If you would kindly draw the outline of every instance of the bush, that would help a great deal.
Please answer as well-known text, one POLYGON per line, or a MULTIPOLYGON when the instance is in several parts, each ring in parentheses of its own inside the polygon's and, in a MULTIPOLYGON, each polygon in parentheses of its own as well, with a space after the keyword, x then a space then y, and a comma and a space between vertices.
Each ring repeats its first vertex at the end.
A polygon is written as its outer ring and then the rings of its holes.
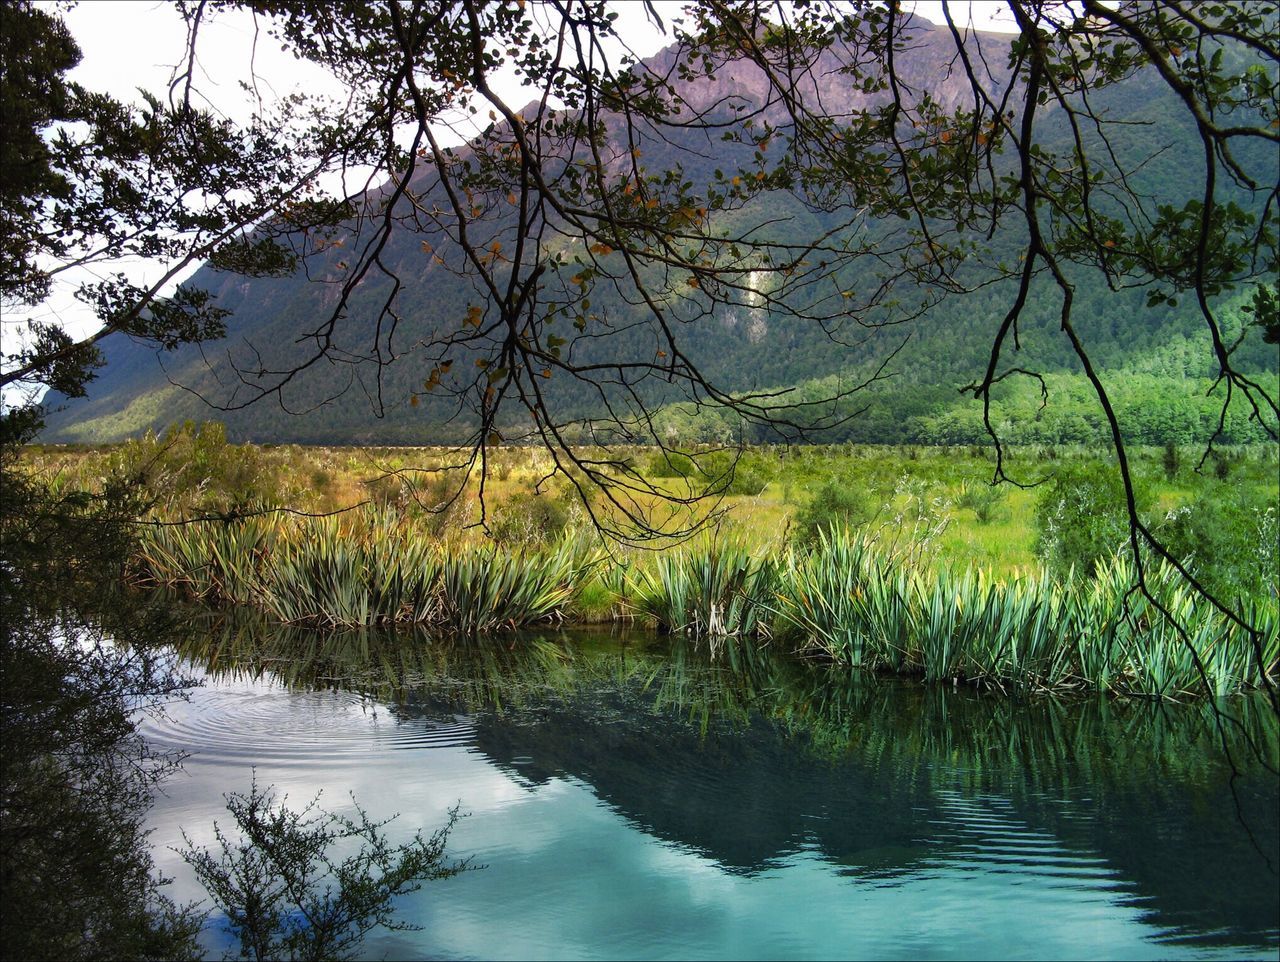
POLYGON ((1177 445, 1171 440, 1165 444, 1162 455, 1162 464, 1166 479, 1171 482, 1176 478, 1180 465, 1180 458, 1177 445))
POLYGON ((1186 559, 1207 588, 1230 604, 1238 598, 1275 599, 1278 593, 1277 550, 1277 509, 1267 496, 1238 485, 1210 481, 1191 503, 1171 512, 1157 533, 1177 558, 1186 559))
POLYGON ((467 508, 464 492, 460 490, 461 478, 455 476, 454 472, 441 469, 415 481, 413 487, 411 512, 413 517, 434 535, 442 535, 462 522, 467 508))
POLYGON ((706 480, 709 488, 716 489, 723 488, 724 494, 754 496, 761 493, 771 479, 772 472, 767 469, 758 455, 746 453, 740 455, 727 451, 716 451, 700 457, 698 461, 698 475, 706 480))
POLYGON ((551 493, 517 492, 497 508, 490 528, 495 541, 511 545, 525 545, 546 544, 559 540, 568 526, 572 517, 570 507, 565 498, 551 493))
POLYGON ((824 483, 815 496, 795 515, 793 539, 797 545, 808 546, 818 543, 822 532, 831 533, 840 527, 854 529, 868 523, 874 515, 874 509, 870 505, 864 491, 855 489, 836 479, 830 479, 824 483))
POLYGON ((159 712, 192 684, 166 645, 176 633, 168 608, 118 590, 121 572, 135 544, 136 526, 130 523, 149 496, 108 477, 100 493, 55 491, 46 479, 29 475, 16 462, 37 421, 0 413, 0 719, 0 959, 198 959, 199 914, 166 898, 147 840, 146 817, 154 783, 175 767, 178 759, 152 746, 137 733, 137 720, 159 712))
MULTIPOLYGON (((1098 562, 1111 558, 1125 549, 1129 543, 1129 524, 1123 484, 1117 468, 1096 462, 1060 469, 1045 487, 1036 508, 1036 553, 1050 570, 1063 574, 1074 568, 1077 574, 1091 574, 1098 562)), ((1134 481, 1140 511, 1146 503, 1145 489, 1134 481)))
POLYGON ((977 521, 981 524, 987 524, 994 520, 1001 514, 1005 498, 1005 492, 998 487, 988 484, 973 484, 967 481, 962 484, 956 503, 958 507, 974 510, 977 521))
POLYGON ((219 852, 195 847, 184 833, 187 849, 181 853, 225 915, 231 932, 240 940, 242 958, 258 960, 350 958, 368 932, 379 925, 395 931, 418 927, 393 919, 393 902, 400 895, 418 890, 422 881, 451 877, 468 868, 466 862, 449 862, 444 855, 447 837, 458 816, 455 808, 446 825, 427 839, 417 833, 410 842, 392 848, 381 831, 387 822, 374 822, 358 807, 355 820, 317 809, 318 797, 298 813, 278 803, 271 789, 260 790, 255 781, 248 795, 229 794, 226 803, 244 839, 233 843, 215 823, 219 852), (358 841, 360 850, 339 862, 333 848, 358 841))
POLYGON ((650 477, 659 478, 690 477, 697 473, 693 460, 687 455, 674 451, 661 450, 652 454, 647 458, 644 473, 650 477))
POLYGON ((172 425, 160 436, 151 433, 121 445, 107 469, 111 478, 121 483, 135 485, 152 498, 155 506, 171 512, 228 513, 285 503, 288 499, 283 480, 255 446, 228 444, 223 425, 218 422, 186 423, 172 425))
POLYGON ((645 473, 650 477, 683 477, 695 481, 695 486, 725 494, 753 496, 760 494, 772 478, 772 473, 757 454, 740 454, 731 450, 714 450, 692 456, 672 451, 653 453, 647 460, 645 473))
POLYGON ((393 474, 384 474, 362 481, 367 499, 379 509, 401 511, 407 507, 409 496, 409 486, 400 477, 393 474))

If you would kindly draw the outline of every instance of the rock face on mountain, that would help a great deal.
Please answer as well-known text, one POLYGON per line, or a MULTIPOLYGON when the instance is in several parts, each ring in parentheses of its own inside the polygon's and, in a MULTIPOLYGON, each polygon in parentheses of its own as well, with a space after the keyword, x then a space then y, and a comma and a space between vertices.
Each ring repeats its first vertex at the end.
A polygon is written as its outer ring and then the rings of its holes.
MULTIPOLYGON (((341 297, 344 259, 364 240, 354 227, 293 277, 249 280, 203 268, 187 283, 213 292, 229 314, 225 341, 163 353, 114 335, 101 344, 107 363, 84 399, 49 398, 45 441, 96 442, 116 440, 182 420, 222 420, 231 439, 325 443, 429 444, 457 440, 472 430, 467 410, 429 399, 410 405, 434 359, 421 349, 441 327, 458 326, 478 294, 455 270, 457 253, 441 249, 426 254, 422 235, 399 229, 388 239, 380 260, 400 281, 394 332, 376 326, 387 282, 372 275, 352 293, 329 355, 306 368, 278 396, 240 407, 253 392, 243 372, 263 367, 286 371, 315 344, 314 333, 341 297)), ((985 362, 992 334, 1013 295, 1006 285, 994 285, 970 297, 947 298, 908 327, 869 336, 777 315, 757 293, 679 327, 680 345, 718 388, 734 392, 803 385, 814 395, 864 378, 896 350, 890 375, 870 393, 871 415, 826 438, 872 441, 916 440, 921 420, 958 405, 955 388, 973 379, 985 362)), ((1143 291, 1113 293, 1092 281, 1077 293, 1081 324, 1104 367, 1121 368, 1194 336, 1192 314, 1145 311, 1143 291)), ((971 91, 948 31, 919 21, 893 66, 903 91, 926 92, 947 112, 965 108, 971 91)), ((731 168, 744 148, 723 144, 707 130, 674 131, 642 140, 648 169, 678 169, 695 184, 710 183, 718 167, 731 168)), ((766 102, 767 90, 759 73, 729 64, 708 79, 678 84, 680 95, 693 110, 760 108, 762 121, 782 122, 782 108, 766 102)), ((635 321, 644 308, 606 290, 594 309, 606 317, 606 336, 570 341, 569 349, 600 360, 661 349, 649 327, 635 321)), ((889 98, 889 92, 866 93, 852 84, 833 53, 819 57, 797 90, 808 106, 833 118, 889 98)), ((1032 297, 1021 328, 1026 363, 1069 373, 1074 360, 1056 330, 1057 303, 1032 297)), ((767 217, 778 240, 812 238, 833 227, 831 217, 782 192, 768 195, 767 217)), ((547 397, 560 419, 590 421, 602 402, 593 390, 569 379, 548 383, 547 397)), ((1112 117, 1148 121, 1161 117, 1141 76, 1102 96, 1112 117)), ((998 92, 1007 76, 1008 38, 980 34, 985 85, 998 92)), ((1155 190, 1186 175, 1176 150, 1151 158, 1142 175, 1155 190)), ((643 400, 655 408, 682 398, 655 378, 643 400)), ((675 76, 675 54, 669 48, 644 63, 656 75, 675 76)), ((613 138, 624 155, 621 121, 615 116, 613 138)), ((419 178, 415 184, 429 200, 431 184, 419 178)), ((1205 372, 1185 369, 1171 373, 1180 378, 1205 372)), ((1006 241, 1015 260, 1018 238, 1006 241)), ((380 195, 375 190, 367 199, 370 210, 380 195)))

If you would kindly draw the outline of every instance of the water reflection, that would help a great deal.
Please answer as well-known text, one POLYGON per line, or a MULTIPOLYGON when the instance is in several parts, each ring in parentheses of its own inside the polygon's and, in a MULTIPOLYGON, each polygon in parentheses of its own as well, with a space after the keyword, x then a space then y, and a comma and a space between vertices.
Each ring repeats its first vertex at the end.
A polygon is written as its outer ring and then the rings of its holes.
MULTIPOLYGON (((815 927, 811 942, 792 943, 794 932, 761 942, 769 952, 820 955, 1054 954, 1035 929, 1065 905, 1074 906, 1070 927, 1093 925, 1093 936, 1080 932, 1080 954, 1140 954, 1134 947, 1274 955, 1280 918, 1277 902, 1277 781, 1258 760, 1277 764, 1277 721, 1264 704, 1238 699, 1223 704, 1234 720, 1224 741, 1210 706, 1039 699, 1027 702, 855 677, 837 681, 827 670, 758 650, 733 651, 717 662, 678 640, 574 634, 464 642, 368 632, 321 636, 237 619, 208 622, 178 644, 182 654, 228 686, 207 708, 173 721, 168 738, 204 748, 220 764, 372 765, 375 753, 389 780, 415 778, 395 753, 464 749, 497 769, 543 813, 485 859, 496 891, 510 862, 555 846, 559 872, 576 871, 573 853, 599 819, 582 808, 581 791, 661 848, 639 849, 610 869, 639 883, 661 850, 680 854, 661 874, 711 866, 801 913, 842 911, 844 903, 786 893, 802 868, 861 888, 911 891, 943 931, 904 933, 901 917, 859 920, 857 952, 815 927), (1089 939, 1120 923, 1142 930, 1123 953, 1111 934, 1091 950, 1089 939), (267 679, 301 695, 282 710, 280 691, 251 683, 267 679), (353 717, 378 716, 376 748, 353 717), (988 931, 964 934, 965 922, 982 918, 988 931)), ((708 932, 659 933, 619 920, 586 955, 676 955, 735 944, 708 932)), ((602 912, 599 893, 567 895, 559 878, 542 882, 562 903, 596 898, 587 911, 602 912)), ((580 851, 578 865, 619 842, 612 828, 610 839, 580 851)), ((503 955, 490 930, 475 953, 503 955)), ((524 954, 572 955, 526 942, 524 954)))

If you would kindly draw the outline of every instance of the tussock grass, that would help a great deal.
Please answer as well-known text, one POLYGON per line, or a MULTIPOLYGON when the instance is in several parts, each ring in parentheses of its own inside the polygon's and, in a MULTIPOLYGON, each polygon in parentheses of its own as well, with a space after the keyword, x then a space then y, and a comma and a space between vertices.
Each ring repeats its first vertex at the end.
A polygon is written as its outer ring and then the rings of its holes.
POLYGON ((601 560, 597 552, 572 539, 547 549, 507 551, 461 543, 441 542, 387 511, 367 510, 350 516, 311 518, 272 517, 151 528, 144 538, 138 568, 141 583, 179 589, 202 601, 255 606, 283 623, 325 628, 385 624, 416 624, 446 631, 474 633, 560 620, 588 571, 601 560))
POLYGON ((929 681, 970 682, 1014 691, 1088 689, 1167 698, 1187 693, 1218 695, 1261 685, 1280 671, 1280 629, 1273 605, 1256 604, 1254 615, 1263 628, 1261 646, 1256 652, 1247 634, 1196 595, 1167 563, 1149 565, 1146 578, 1155 602, 1133 588, 1138 578, 1132 560, 1120 555, 1100 565, 1090 580, 1072 577, 1059 582, 1041 573, 999 578, 987 569, 919 565, 841 528, 823 536, 815 550, 805 555, 788 554, 779 572, 773 626, 774 634, 851 667, 919 674, 929 681))

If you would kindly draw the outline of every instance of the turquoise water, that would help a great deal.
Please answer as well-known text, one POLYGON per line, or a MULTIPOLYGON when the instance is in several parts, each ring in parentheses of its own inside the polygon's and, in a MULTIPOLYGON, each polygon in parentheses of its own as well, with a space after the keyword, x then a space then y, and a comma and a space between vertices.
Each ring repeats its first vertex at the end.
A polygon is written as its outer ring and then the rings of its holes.
MULTIPOLYGON (((417 932, 375 933, 363 945, 366 958, 1270 958, 1280 945, 1278 782, 1235 737, 1226 758, 1205 706, 1013 700, 896 682, 842 680, 763 651, 712 660, 680 643, 640 636, 523 638, 464 645, 414 638, 282 634, 251 626, 200 633, 180 646, 206 683, 144 732, 157 745, 191 752, 182 773, 167 781, 151 817, 157 856, 179 900, 203 895, 175 852, 184 828, 195 843, 212 844, 214 819, 228 823, 221 793, 247 790, 253 773, 300 805, 320 792, 327 808, 347 810, 351 794, 376 818, 400 814, 389 830, 398 838, 438 827, 455 803, 468 813, 450 836, 450 853, 486 867, 426 886, 400 903, 398 916, 423 927, 417 932)), ((1225 704, 1254 743, 1276 756, 1276 725, 1264 706, 1238 700, 1225 704)), ((214 925, 204 939, 211 957, 229 944, 214 925)))

